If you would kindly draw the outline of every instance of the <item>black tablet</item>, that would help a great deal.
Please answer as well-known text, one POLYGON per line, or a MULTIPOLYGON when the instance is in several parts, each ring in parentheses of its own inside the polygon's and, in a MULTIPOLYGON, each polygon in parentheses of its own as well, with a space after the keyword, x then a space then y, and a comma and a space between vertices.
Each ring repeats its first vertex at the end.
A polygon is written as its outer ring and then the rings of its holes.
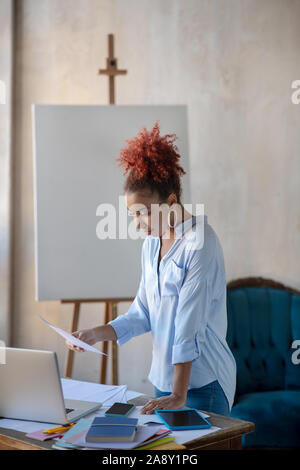
POLYGON ((196 429, 200 429, 209 428, 212 426, 201 414, 197 409, 191 408, 186 408, 184 409, 163 409, 155 410, 155 412, 169 429, 173 430, 196 429))

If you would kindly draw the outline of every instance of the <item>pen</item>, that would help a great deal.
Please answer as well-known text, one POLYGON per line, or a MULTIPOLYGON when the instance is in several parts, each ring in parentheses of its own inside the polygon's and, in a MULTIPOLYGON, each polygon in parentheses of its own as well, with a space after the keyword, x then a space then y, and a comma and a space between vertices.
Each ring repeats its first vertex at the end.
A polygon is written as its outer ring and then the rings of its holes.
POLYGON ((58 432, 67 430, 71 428, 75 423, 69 423, 71 424, 64 425, 54 428, 48 429, 43 431, 43 433, 50 434, 58 432))

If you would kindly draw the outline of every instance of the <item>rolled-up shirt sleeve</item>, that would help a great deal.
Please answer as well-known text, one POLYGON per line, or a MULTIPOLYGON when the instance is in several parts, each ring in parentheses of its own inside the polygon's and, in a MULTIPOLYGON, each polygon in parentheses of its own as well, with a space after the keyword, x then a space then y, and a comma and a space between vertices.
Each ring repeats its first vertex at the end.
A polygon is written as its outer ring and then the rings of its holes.
POLYGON ((209 254, 196 250, 186 273, 184 281, 179 292, 178 301, 175 318, 175 329, 174 340, 172 348, 172 364, 188 362, 197 359, 201 353, 201 342, 204 341, 205 333, 205 329, 207 325, 212 296, 212 292, 211 269, 214 264, 214 257, 213 253, 209 254))
POLYGON ((147 239, 145 239, 142 249, 141 263, 142 267, 142 274, 137 294, 128 311, 124 314, 107 323, 114 328, 117 338, 117 344, 120 346, 128 341, 133 337, 143 334, 151 330, 151 327, 147 300, 145 286, 145 277, 144 273, 145 265, 144 258, 145 244, 147 239))

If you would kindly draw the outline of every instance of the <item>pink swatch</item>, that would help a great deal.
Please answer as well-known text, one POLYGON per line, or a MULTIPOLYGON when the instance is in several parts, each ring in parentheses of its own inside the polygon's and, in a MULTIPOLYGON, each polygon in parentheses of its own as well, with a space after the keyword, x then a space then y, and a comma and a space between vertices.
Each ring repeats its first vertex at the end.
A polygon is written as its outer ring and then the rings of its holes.
POLYGON ((54 433, 50 434, 47 434, 43 433, 43 430, 39 430, 31 433, 27 433, 26 436, 28 437, 42 441, 52 439, 61 435, 63 433, 59 432, 54 433))

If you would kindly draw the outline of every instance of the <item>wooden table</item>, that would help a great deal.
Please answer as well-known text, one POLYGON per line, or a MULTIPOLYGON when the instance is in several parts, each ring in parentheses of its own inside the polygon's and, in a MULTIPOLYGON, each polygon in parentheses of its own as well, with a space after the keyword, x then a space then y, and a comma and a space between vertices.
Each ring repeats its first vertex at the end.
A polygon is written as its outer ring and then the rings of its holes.
MULTIPOLYGON (((207 420, 214 426, 221 428, 221 429, 212 433, 193 440, 183 444, 187 450, 234 450, 241 449, 241 439, 243 434, 254 432, 254 423, 223 416, 210 412, 207 420)), ((50 440, 42 442, 26 437, 25 433, 10 429, 0 428, 0 450, 51 450, 54 441, 50 440)), ((127 402, 137 405, 144 405, 149 399, 154 398, 145 395, 141 395, 127 402)), ((161 445, 160 450, 165 450, 161 445)))

